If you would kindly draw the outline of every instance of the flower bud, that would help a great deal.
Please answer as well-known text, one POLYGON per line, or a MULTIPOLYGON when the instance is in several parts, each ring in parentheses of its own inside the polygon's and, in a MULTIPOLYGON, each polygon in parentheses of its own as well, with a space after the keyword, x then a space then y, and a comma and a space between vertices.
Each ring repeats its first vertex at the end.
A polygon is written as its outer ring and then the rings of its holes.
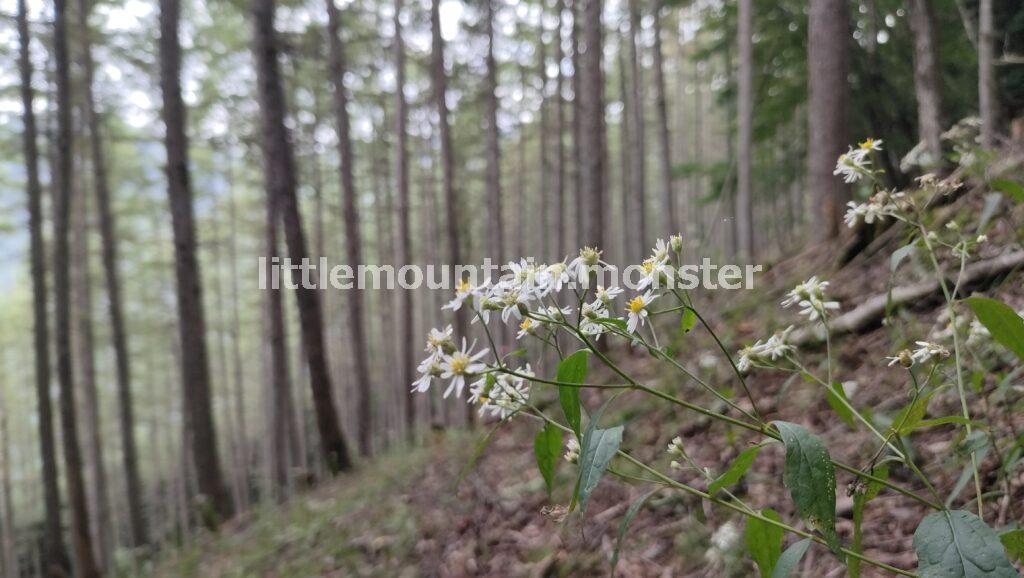
POLYGON ((669 242, 671 250, 678 253, 682 251, 683 243, 682 235, 680 234, 670 236, 669 242))

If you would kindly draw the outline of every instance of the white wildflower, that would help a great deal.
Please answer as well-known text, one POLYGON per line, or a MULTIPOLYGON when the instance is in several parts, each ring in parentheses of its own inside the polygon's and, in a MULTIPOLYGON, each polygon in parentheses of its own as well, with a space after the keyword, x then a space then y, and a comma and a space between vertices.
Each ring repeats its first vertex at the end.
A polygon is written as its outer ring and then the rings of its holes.
POLYGON ((482 350, 476 353, 470 353, 475 344, 467 346, 465 338, 463 338, 462 348, 454 352, 442 360, 440 367, 442 371, 441 378, 451 380, 442 397, 446 398, 454 391, 457 397, 461 397, 462 391, 466 384, 466 378, 485 370, 487 366, 479 361, 488 351, 482 350))
POLYGON ((581 449, 579 442, 575 437, 570 437, 567 443, 564 459, 570 463, 574 464, 578 462, 579 456, 581 449))
POLYGON ((521 339, 528 334, 532 334, 535 330, 535 325, 534 321, 530 318, 525 318, 519 325, 519 330, 517 334, 516 339, 521 339))
POLYGON ((796 346, 788 341, 790 336, 794 329, 794 326, 790 325, 785 330, 774 333, 764 344, 755 344, 754 350, 758 356, 766 358, 773 361, 786 356, 792 353, 796 350, 796 346))
POLYGON ((614 286, 606 288, 602 286, 598 286, 595 293, 596 300, 605 306, 607 306, 619 295, 624 292, 621 288, 614 286))
POLYGON ((815 321, 825 316, 829 310, 834 310, 839 308, 838 302, 825 300, 825 290, 828 285, 828 281, 819 281, 815 275, 798 285, 788 293, 786 298, 780 304, 785 308, 797 303, 801 309, 800 314, 807 316, 810 321, 815 321))
POLYGON ((944 346, 930 342, 922 341, 915 342, 919 347, 912 354, 912 359, 918 363, 924 363, 931 360, 940 360, 950 357, 950 351, 944 346))
POLYGON ((417 369, 421 376, 412 384, 412 391, 420 393, 423 393, 429 390, 434 378, 440 378, 443 372, 440 359, 432 355, 421 361, 417 369))
POLYGON ((648 315, 647 307, 655 298, 650 291, 637 296, 630 300, 627 306, 627 331, 630 333, 636 333, 639 327, 643 326, 648 315))
POLYGON ((589 276, 589 272, 592 267, 597 267, 601 262, 600 260, 601 252, 595 248, 585 247, 579 251, 579 255, 569 263, 568 267, 578 280, 585 283, 589 276))

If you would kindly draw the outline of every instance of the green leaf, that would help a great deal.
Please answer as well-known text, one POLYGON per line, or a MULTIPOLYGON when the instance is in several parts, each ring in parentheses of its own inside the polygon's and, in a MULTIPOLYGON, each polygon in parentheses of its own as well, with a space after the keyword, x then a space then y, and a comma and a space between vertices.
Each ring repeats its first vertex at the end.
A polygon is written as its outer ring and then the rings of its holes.
POLYGON ((1014 578, 1019 576, 1009 561, 996 533, 974 514, 961 510, 947 510, 930 514, 924 518, 914 534, 913 544, 919 559, 919 572, 922 578, 981 578, 985 577, 1014 578))
POLYGON ((687 334, 695 327, 698 319, 695 311, 687 306, 682 315, 681 320, 680 327, 682 334, 687 334))
POLYGON ((534 442, 535 455, 538 468, 545 482, 549 497, 552 491, 554 475, 560 456, 562 444, 562 431, 551 423, 547 423, 544 428, 537 432, 534 442))
MULTIPOLYGON (((750 517, 747 522, 745 537, 746 546, 759 570, 762 578, 770 578, 777 562, 782 554, 782 545, 784 538, 784 531, 779 527, 756 518, 750 517)), ((770 509, 764 509, 761 513, 764 517, 777 521, 782 521, 778 513, 770 509)))
MULTIPOLYGON (((557 369, 556 380, 565 383, 580 384, 584 383, 588 372, 588 350, 580 350, 570 355, 560 362, 557 369)), ((581 425, 581 414, 579 388, 568 386, 559 386, 559 401, 568 424, 579 437, 581 425)))
POLYGON ((1000 540, 1004 547, 1009 558, 1014 561, 1024 561, 1024 529, 1015 528, 1003 531, 1000 535, 1000 540))
POLYGON ((994 339, 1015 354, 1024 362, 1024 320, 1011 308, 998 300, 982 297, 972 297, 965 300, 983 325, 988 329, 994 339))
POLYGON ((793 544, 782 553, 773 570, 771 576, 773 578, 789 578, 796 569, 811 543, 811 539, 804 539, 793 544))
POLYGON ((983 232, 1003 201, 1003 195, 998 193, 990 193, 985 195, 985 202, 979 219, 978 230, 983 232))
POLYGON ((784 484, 789 490, 798 512, 810 526, 823 534, 833 551, 838 551, 839 543, 835 528, 836 482, 834 468, 827 449, 820 439, 799 425, 782 421, 772 422, 779 431, 786 448, 784 475, 784 484))
POLYGON ((983 422, 969 420, 961 416, 951 415, 953 416, 945 416, 937 418, 919 421, 915 429, 924 429, 949 424, 970 425, 973 427, 978 427, 984 425, 983 422))
POLYGON ((757 445, 746 449, 737 456, 732 462, 726 471, 721 474, 708 486, 708 494, 714 494, 723 488, 730 486, 736 483, 744 476, 755 460, 763 446, 757 445))
POLYGON ((1018 202, 1024 202, 1024 185, 1015 181, 1001 178, 1002 179, 995 179, 990 182, 990 186, 994 189, 1004 193, 1008 195, 1018 202))
POLYGON ((890 272, 895 272, 903 260, 907 257, 915 250, 915 243, 911 243, 894 251, 890 258, 890 272))
POLYGON ((613 327, 619 330, 624 333, 628 331, 628 325, 624 320, 615 318, 598 318, 596 321, 597 323, 613 327))
POLYGON ((620 525, 618 535, 611 562, 611 576, 614 577, 622 545, 626 535, 626 530, 633 519, 651 496, 662 488, 655 488, 645 493, 636 499, 629 507, 626 512, 620 525))
POLYGON ((597 486, 607 467, 618 450, 622 440, 623 426, 618 426, 606 429, 593 428, 597 420, 593 420, 590 424, 581 444, 581 453, 579 461, 578 501, 581 512, 584 511, 591 494, 597 486))
POLYGON ((934 394, 936 390, 932 390, 924 395, 918 396, 900 410, 893 419, 892 424, 892 428, 896 430, 899 435, 906 435, 918 428, 926 412, 931 398, 934 394))
POLYGON ((984 431, 978 430, 974 430, 968 435, 967 435, 962 443, 956 450, 964 455, 970 455, 986 447, 989 443, 988 435, 984 431))
POLYGON ((834 383, 831 388, 826 388, 826 400, 832 409, 848 426, 853 427, 855 424, 855 418, 853 412, 850 408, 843 386, 839 383, 834 383), (846 401, 845 405, 842 401, 846 401))

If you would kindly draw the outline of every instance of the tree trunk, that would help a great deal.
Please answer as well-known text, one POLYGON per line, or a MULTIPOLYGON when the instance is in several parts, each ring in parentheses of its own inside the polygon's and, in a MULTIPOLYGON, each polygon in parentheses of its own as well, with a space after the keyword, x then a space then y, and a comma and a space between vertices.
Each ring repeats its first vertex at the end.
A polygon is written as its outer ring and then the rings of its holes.
POLYGON ((233 390, 237 444, 237 464, 242 485, 241 492, 242 502, 239 507, 246 510, 250 504, 250 471, 248 431, 246 417, 245 389, 243 373, 243 361, 240 342, 240 291, 237 264, 238 259, 237 250, 237 217, 236 194, 233 158, 229 148, 225 155, 226 174, 228 187, 228 211, 229 215, 228 238, 228 249, 229 271, 231 282, 231 326, 230 331, 232 347, 231 360, 225 358, 224 364, 231 363, 233 370, 233 390))
POLYGON ((646 172, 644 95, 644 83, 641 64, 640 48, 641 18, 639 0, 629 0, 629 65, 631 84, 630 106, 628 110, 632 120, 629 133, 631 139, 629 146, 632 161, 631 178, 631 189, 627 197, 630 202, 623 210, 632 214, 632 226, 634 229, 634 242, 625 256, 632 262, 638 262, 643 259, 647 249, 648 238, 646 216, 646 172))
MULTIPOLYGON (((298 202, 294 154, 285 121, 286 113, 278 60, 278 40, 274 28, 275 0, 257 0, 253 3, 254 23, 254 48, 256 56, 264 152, 264 171, 268 196, 273 198, 281 213, 289 255, 293 263, 301 263, 308 255, 298 202)), ((324 462, 329 472, 335 474, 351 468, 352 464, 336 410, 325 344, 321 302, 314 271, 310 275, 315 287, 311 288, 301 286, 296 290, 301 328, 309 370, 310 381, 324 462)))
MULTIPOLYGON (((284 317, 283 290, 270 288, 266 295, 267 337, 269 349, 270 378, 270 396, 273 401, 270 411, 271 430, 272 434, 270 455, 272 478, 276 499, 280 502, 286 499, 291 486, 289 472, 294 457, 290 456, 290 422, 293 418, 293 408, 287 349, 287 340, 284 317)), ((280 218, 276 196, 268 193, 266 203, 266 213, 265 232, 267 259, 280 258, 280 244, 278 237, 280 218)))
POLYGON ((994 64, 995 52, 995 43, 993 19, 993 0, 980 0, 979 5, 978 59, 979 71, 979 102, 981 121, 981 143, 983 148, 989 150, 995 147, 998 128, 999 114, 994 64))
MULTIPOLYGON (((334 88, 334 104, 337 127, 343 202, 343 217, 346 234, 346 261, 354 267, 363 263, 363 253, 358 202, 354 179, 354 158, 350 132, 350 121, 347 106, 348 97, 344 83, 346 67, 344 48, 340 35, 340 16, 333 0, 327 0, 330 72, 334 88)), ((348 321, 357 388, 359 446, 361 455, 368 456, 372 451, 372 420, 371 397, 372 383, 369 372, 366 333, 361 289, 348 290, 348 321)))
POLYGON ((935 27, 935 21, 931 0, 909 0, 908 6, 910 23, 914 38, 914 71, 915 91, 918 108, 918 138, 926 144, 929 158, 925 166, 934 166, 942 163, 941 135, 943 126, 942 107, 942 95, 938 32, 935 27))
POLYGON ((572 26, 570 31, 572 48, 572 61, 573 74, 571 82, 573 98, 572 133, 572 155, 573 201, 572 205, 574 216, 572 220, 573 225, 572 250, 581 246, 584 237, 583 220, 583 212, 585 207, 582 170, 583 162, 583 141, 581 107, 581 71, 582 61, 580 51, 580 37, 582 29, 580 22, 583 16, 581 4, 584 0, 571 0, 572 26))
POLYGON ((91 578, 100 576, 94 557, 77 424, 72 346, 69 225, 72 200, 72 128, 70 70, 67 40, 66 0, 54 0, 54 30, 53 53, 55 63, 57 116, 56 157, 54 176, 54 232, 53 236, 57 369, 60 389, 60 409, 65 466, 65 476, 71 514, 71 532, 76 572, 83 578, 91 578))
POLYGON ((817 235, 820 240, 838 237, 842 224, 842 212, 850 190, 833 172, 837 159, 846 149, 849 143, 847 117, 848 99, 847 73, 848 69, 849 5, 843 0, 812 0, 810 5, 808 54, 809 68, 809 126, 808 160, 809 188, 817 197, 819 215, 817 219, 817 235))
POLYGON ((583 224, 581 241, 584 245, 603 248, 605 244, 604 216, 605 186, 605 150, 604 87, 602 69, 602 26, 601 22, 602 0, 576 0, 580 3, 581 29, 582 38, 579 44, 580 76, 580 91, 577 95, 580 120, 581 190, 586 197, 582 212, 579 216, 583 224))
POLYGON ((15 577, 19 576, 17 553, 14 536, 14 513, 11 476, 10 451, 11 446, 6 411, 6 400, 3 394, 4 388, 3 375, 0 375, 0 495, 0 539, 0 568, 4 576, 15 577))
MULTIPOLYGON (((402 0, 394 0, 394 63, 396 71, 395 118, 396 151, 395 166, 397 195, 398 237, 396 255, 396 269, 411 263, 409 165, 406 124, 408 113, 405 95, 405 51, 401 26, 402 0)), ((413 377, 413 313, 412 291, 401 290, 399 297, 400 334, 399 339, 400 354, 399 365, 400 384, 405 390, 405 405, 406 433, 410 442, 415 440, 416 430, 416 401, 411 388, 413 377)))
POLYGON ((110 193, 106 170, 105 155, 93 91, 94 68, 88 23, 89 7, 87 0, 78 0, 79 33, 82 41, 82 59, 85 120, 89 128, 89 143, 96 200, 96 207, 102 243, 102 256, 109 307, 110 328, 115 356, 120 430, 122 441, 122 452, 131 544, 135 549, 148 543, 144 517, 135 436, 130 364, 122 305, 115 217, 111 208, 110 193))
POLYGON ((498 105, 497 96, 497 67, 494 51, 495 38, 494 29, 494 0, 483 0, 484 8, 484 24, 487 41, 485 91, 486 157, 486 168, 488 229, 488 243, 487 250, 491 258, 502 262, 506 257, 504 247, 504 218, 502 204, 499 133, 497 122, 498 105))
POLYGON ((557 66, 555 97, 554 101, 556 109, 556 167, 554 172, 555 178, 555 196, 557 204, 555 208, 555 230, 559 232, 556 247, 556 258, 566 257, 570 241, 566 216, 567 209, 566 204, 568 200, 566 194, 565 131, 566 127, 564 89, 564 75, 562 65, 565 56, 562 33, 564 25, 565 0, 556 0, 555 7, 557 14, 557 27, 555 37, 555 55, 557 66))
POLYGON ((550 188, 549 159, 550 153, 549 138, 550 122, 549 101, 547 93, 549 84, 546 71, 547 61, 547 46, 544 39, 543 19, 547 15, 542 11, 542 21, 538 38, 538 71, 540 79, 540 122, 538 127, 539 151, 539 164, 538 191, 541 200, 538 209, 542 216, 538 224, 539 228, 538 233, 541 240, 542 261, 561 258, 557 253, 559 242, 552 235, 557 225, 555 206, 559 201, 557 196, 553 196, 550 188))
POLYGON ((50 361, 47 298, 46 261, 43 232, 42 193, 39 177, 36 119, 33 107, 32 68, 29 49, 30 41, 26 0, 18 0, 17 24, 20 41, 19 56, 20 88, 23 110, 23 151, 26 166, 33 306, 35 375, 42 476, 44 514, 43 527, 43 557, 48 565, 44 572, 50 574, 57 570, 68 571, 69 563, 62 536, 56 448, 50 390, 50 361))
POLYGON ((736 209, 737 252, 741 259, 752 261, 755 257, 754 248, 752 199, 753 93, 753 0, 739 0, 738 37, 738 131, 737 142, 738 162, 736 209))
POLYGON ((92 295, 90 265, 89 210, 87 197, 83 194, 74 199, 71 211, 72 240, 71 259, 71 276, 73 295, 72 309, 75 328, 74 338, 77 384, 81 399, 79 416, 83 423, 82 433, 84 438, 86 491, 90 512, 90 532, 93 538, 97 565, 100 572, 105 572, 110 566, 111 557, 110 514, 99 407, 100 403, 96 380, 94 338, 92 312, 92 295))
POLYGON ((677 233, 676 214, 677 210, 673 188, 672 169, 672 157, 670 141, 669 116, 667 106, 667 89, 664 68, 664 59, 661 36, 661 16, 662 0, 656 0, 654 14, 654 48, 655 83, 656 99, 655 105, 658 118, 658 139, 660 144, 661 176, 660 206, 658 209, 661 215, 659 236, 677 233))
MULTIPOLYGON (((163 100, 162 114, 166 132, 168 190, 174 238, 182 388, 186 423, 199 489, 216 515, 202 516, 207 526, 216 527, 220 521, 233 515, 232 504, 222 473, 211 406, 210 373, 206 339, 206 326, 202 304, 202 286, 197 251, 197 240, 189 175, 188 142, 186 131, 186 110, 182 99, 180 82, 181 62, 181 48, 178 34, 180 18, 180 0, 160 0, 160 55, 161 89, 163 100)), ((182 447, 183 454, 189 451, 188 445, 182 447)))
POLYGON ((640 246, 635 225, 635 207, 631 206, 630 191, 634 181, 632 175, 634 166, 631 148, 633 144, 632 131, 633 117, 630 104, 631 99, 628 89, 628 70, 626 64, 625 50, 621 45, 627 40, 624 30, 620 40, 620 48, 617 52, 617 62, 619 73, 619 96, 622 107, 622 113, 620 118, 618 143, 619 147, 620 175, 620 202, 622 219, 620 224, 622 241, 622 258, 627 262, 636 263, 643 253, 636 254, 636 247, 640 246))

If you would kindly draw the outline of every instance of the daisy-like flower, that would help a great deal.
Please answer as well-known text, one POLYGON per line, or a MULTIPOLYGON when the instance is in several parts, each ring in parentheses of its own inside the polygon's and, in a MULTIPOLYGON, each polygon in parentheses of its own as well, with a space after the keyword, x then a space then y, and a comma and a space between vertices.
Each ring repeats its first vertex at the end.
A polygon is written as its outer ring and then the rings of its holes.
POLYGON ((449 354, 454 351, 456 347, 454 342, 453 333, 453 328, 450 324, 443 330, 432 328, 429 332, 425 351, 433 357, 439 358, 442 354, 449 354))
POLYGON ((496 294, 497 300, 501 308, 501 318, 504 323, 507 323, 510 317, 514 315, 516 319, 522 319, 525 306, 533 299, 530 291, 522 286, 509 283, 497 288, 496 294))
POLYGON ((765 343, 757 345, 754 348, 757 354, 770 360, 773 361, 786 356, 792 353, 796 350, 796 346, 792 344, 788 341, 790 335, 795 327, 791 325, 784 330, 773 334, 765 343))
POLYGON ((480 288, 474 287, 468 280, 464 279, 457 284, 455 298, 450 301, 446 304, 442 306, 442 309, 447 309, 453 311, 458 311, 467 299, 472 303, 473 299, 479 293, 480 288))
POLYGON ((648 315, 647 307, 655 298, 650 291, 640 295, 638 295, 628 302, 627 309, 627 331, 630 333, 636 333, 637 329, 643 326, 648 315))
POLYGON ((602 286, 598 286, 595 293, 596 302, 599 302, 605 306, 607 306, 619 295, 624 292, 621 288, 614 286, 606 288, 602 286))
POLYGON ((581 449, 579 442, 575 437, 570 437, 567 443, 564 459, 568 462, 574 464, 578 462, 579 456, 581 449))
POLYGON ((637 290, 641 291, 650 286, 654 285, 668 275, 670 271, 666 264, 668 258, 659 260, 654 257, 649 257, 642 262, 641 265, 643 276, 637 286, 637 290))
POLYGON ((670 244, 666 243, 664 239, 657 239, 655 246, 652 250, 652 258, 656 261, 667 261, 669 258, 671 249, 670 244))
POLYGON ((423 393, 429 390, 434 378, 440 378, 443 372, 440 359, 432 355, 421 361, 417 369, 421 376, 412 384, 412 391, 420 393, 423 393))
POLYGON ((887 366, 891 367, 898 364, 906 368, 912 367, 914 363, 914 359, 911 351, 907 349, 903 349, 893 356, 888 356, 884 359, 888 360, 887 366))
POLYGON ((539 279, 544 270, 544 266, 535 264, 532 259, 522 258, 518 263, 514 261, 508 263, 506 267, 509 271, 507 278, 511 285, 516 285, 522 288, 526 291, 533 291, 538 287, 539 279))
POLYGON ((461 397, 462 391, 466 384, 466 378, 485 370, 487 366, 479 361, 488 351, 482 350, 476 353, 471 352, 473 345, 467 345, 465 338, 463 338, 462 348, 443 359, 440 365, 442 372, 440 378, 450 380, 448 387, 442 396, 446 398, 454 391, 457 397, 461 397))
POLYGON ((591 267, 597 267, 600 263, 601 252, 595 248, 585 247, 579 251, 579 255, 569 263, 568 268, 578 280, 584 283, 589 279, 589 272, 591 267))
POLYGON ((598 320, 609 318, 609 314, 600 301, 597 300, 593 303, 584 303, 581 308, 581 318, 579 328, 583 334, 591 336, 598 340, 602 334, 608 331, 608 327, 598 320))
POLYGON ((552 305, 541 310, 541 313, 552 321, 560 322, 565 320, 573 311, 571 307, 560 307, 552 305))
POLYGON ((949 350, 944 346, 930 342, 922 341, 917 341, 918 348, 912 354, 913 361, 920 363, 924 363, 930 360, 939 360, 948 358, 950 354, 949 350))
POLYGON ((825 290, 828 285, 828 281, 820 281, 813 275, 810 279, 798 285, 787 294, 781 305, 785 308, 797 303, 801 308, 800 314, 808 316, 809 321, 815 321, 825 316, 829 310, 835 310, 839 308, 838 302, 825 300, 825 290))
POLYGON ((517 340, 522 338, 527 335, 532 334, 535 330, 535 325, 534 321, 530 318, 526 318, 522 320, 519 326, 519 330, 516 337, 517 340))
MULTIPOLYGON (((481 404, 480 414, 490 414, 501 419, 505 419, 522 408, 529 398, 529 386, 525 378, 507 374, 501 374, 492 379, 489 388, 486 379, 480 380, 471 385, 472 396, 469 401, 481 404)), ((533 372, 528 364, 517 372, 522 374, 532 376, 533 372)))
POLYGON ((881 151, 882 149, 881 145, 883 141, 880 139, 876 140, 869 137, 864 141, 859 144, 858 148, 862 151, 881 151))
POLYGON ((552 292, 560 292, 564 286, 571 281, 571 276, 569 266, 563 262, 559 262, 546 266, 539 275, 539 282, 545 294, 552 292))

